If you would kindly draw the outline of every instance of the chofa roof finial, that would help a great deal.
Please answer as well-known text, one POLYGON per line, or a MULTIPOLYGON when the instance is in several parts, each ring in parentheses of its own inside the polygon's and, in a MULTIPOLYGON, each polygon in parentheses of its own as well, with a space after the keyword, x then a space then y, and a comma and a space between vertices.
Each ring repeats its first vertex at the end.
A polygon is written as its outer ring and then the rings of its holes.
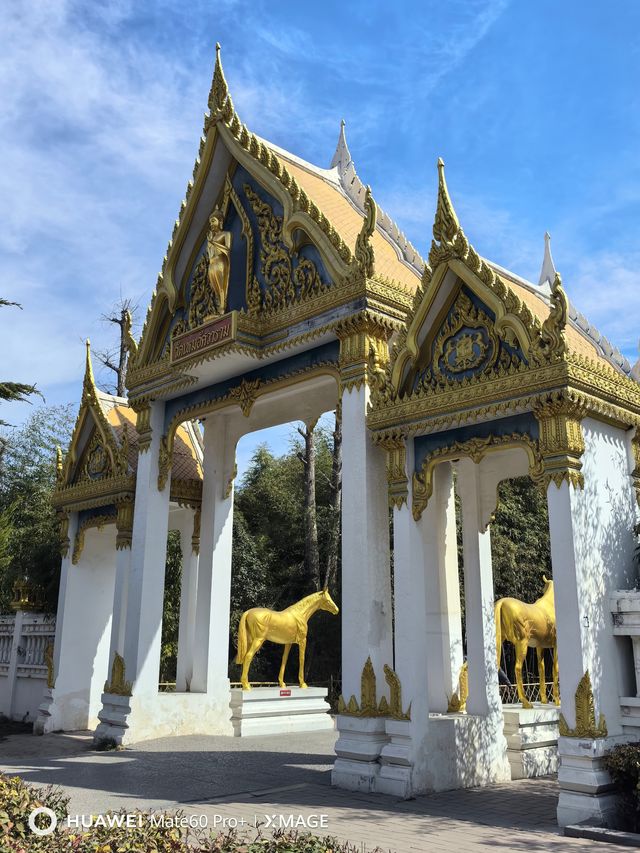
POLYGON ((208 100, 208 107, 212 114, 218 113, 227 121, 233 114, 233 106, 229 92, 228 85, 222 68, 220 43, 216 43, 216 57, 213 78, 208 100))
POLYGON ((460 230, 460 225, 449 195, 445 175, 443 158, 438 158, 438 193, 436 213, 433 228, 433 235, 436 240, 441 243, 452 243, 460 230))
POLYGON ((551 237, 549 232, 545 232, 545 244, 543 261, 539 278, 538 285, 541 286, 547 283, 552 286, 557 273, 551 252, 551 245, 550 247, 551 237))

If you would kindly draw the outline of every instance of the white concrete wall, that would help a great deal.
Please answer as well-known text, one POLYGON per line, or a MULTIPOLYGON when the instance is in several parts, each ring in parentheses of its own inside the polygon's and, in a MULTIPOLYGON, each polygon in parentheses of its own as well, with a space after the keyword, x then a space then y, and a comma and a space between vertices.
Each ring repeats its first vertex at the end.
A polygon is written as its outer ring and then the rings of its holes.
POLYGON ((560 681, 563 714, 570 726, 575 724, 574 694, 579 681, 587 669, 590 673, 597 710, 605 715, 610 736, 621 733, 620 696, 630 694, 634 680, 632 652, 620 638, 614 637, 609 601, 613 590, 633 588, 637 582, 637 572, 633 564, 634 541, 632 529, 637 517, 637 505, 630 475, 631 465, 628 449, 628 435, 621 430, 592 419, 584 419, 585 451, 583 457, 584 490, 576 489, 563 482, 559 488, 552 482, 547 489, 558 638, 560 681))

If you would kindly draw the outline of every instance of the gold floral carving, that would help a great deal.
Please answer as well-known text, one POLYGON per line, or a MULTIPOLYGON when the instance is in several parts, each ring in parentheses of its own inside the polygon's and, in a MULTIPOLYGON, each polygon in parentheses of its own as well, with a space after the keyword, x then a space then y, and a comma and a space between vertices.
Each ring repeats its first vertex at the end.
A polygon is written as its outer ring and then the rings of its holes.
POLYGON ((466 703, 469 695, 468 680, 468 662, 464 661, 460 671, 458 683, 458 688, 449 699, 447 713, 466 713, 466 703))
POLYGON ((635 434, 631 444, 634 463, 634 467, 632 473, 632 477, 636 493, 638 505, 640 506, 640 427, 636 427, 635 434))
POLYGON ((247 380, 243 377, 241 383, 231 389, 228 393, 230 399, 238 402, 244 416, 247 417, 249 416, 254 403, 258 395, 258 390, 262 383, 260 379, 247 380))
POLYGON ((401 433, 393 433, 381 439, 378 443, 386 450, 387 458, 386 470, 387 474, 389 507, 399 509, 408 501, 408 480, 406 468, 406 436, 401 433))
POLYGON ((258 282, 253 279, 250 291, 250 308, 255 311, 262 307, 268 313, 307 300, 311 297, 322 294, 328 287, 323 283, 314 263, 306 257, 298 257, 295 267, 292 260, 296 256, 284 245, 282 232, 283 220, 274 214, 270 206, 259 197, 247 183, 244 187, 246 196, 257 219, 261 241, 260 260, 260 271, 266 286, 263 294, 258 282))
POLYGON ((224 494, 224 498, 227 499, 231 496, 232 491, 234 482, 237 476, 238 470, 237 463, 235 463, 233 470, 228 480, 225 490, 224 494))
POLYGON ((67 512, 61 511, 63 512, 58 512, 59 536, 59 544, 61 556, 65 559, 68 555, 70 546, 69 531, 69 516, 67 512))
POLYGON ((55 685, 54 662, 54 643, 50 640, 46 646, 44 652, 44 660, 47 670, 46 684, 48 689, 53 689, 55 685))
POLYGON ((368 657, 363 668, 361 679, 361 688, 360 703, 353 694, 346 704, 342 695, 338 699, 338 712, 341 714, 360 717, 385 717, 400 720, 410 720, 410 705, 405 713, 402 709, 402 697, 400 681, 397 675, 386 663, 384 669, 385 678, 390 689, 390 701, 384 695, 378 703, 377 699, 376 686, 376 676, 370 657, 368 657))
POLYGON ((392 330, 383 317, 374 315, 370 312, 363 312, 342 321, 336 328, 336 333, 340 341, 339 367, 342 387, 348 391, 360 387, 366 382, 370 383, 379 381, 379 376, 388 360, 388 339, 392 330))
POLYGON ((169 445, 169 441, 167 436, 162 436, 159 449, 158 466, 158 490, 162 491, 166 486, 172 463, 172 446, 169 445))
POLYGON ((134 500, 133 496, 122 496, 116 503, 116 526, 117 530, 116 541, 116 549, 120 550, 127 548, 131 548, 132 542, 132 538, 134 507, 134 500))
POLYGON ((131 696, 132 684, 125 679, 126 668, 124 658, 117 652, 115 652, 111 670, 111 681, 105 681, 103 693, 124 696, 131 696))
POLYGON ((74 540, 74 547, 72 557, 72 564, 77 565, 80 560, 84 548, 85 540, 85 534, 87 530, 94 528, 101 530, 105 525, 117 522, 117 515, 99 514, 85 519, 80 524, 74 540))
POLYGON ((564 394, 554 394, 534 404, 533 409, 539 423, 540 431, 539 443, 544 462, 544 483, 546 488, 552 481, 559 487, 565 480, 576 488, 584 488, 581 457, 585 448, 581 425, 581 421, 585 414, 586 407, 581 399, 564 394))
POLYGON ((425 456, 420 471, 413 474, 412 491, 412 511, 415 521, 419 520, 433 492, 433 472, 437 464, 466 457, 470 458, 478 464, 488 452, 513 448, 522 448, 527 454, 529 461, 529 473, 534 482, 541 485, 544 478, 543 462, 538 443, 525 434, 513 433, 508 435, 490 436, 483 438, 473 438, 463 442, 456 442, 433 451, 425 456))
POLYGON ((151 409, 150 403, 147 402, 138 406, 134 406, 137 415, 136 424, 136 430, 138 434, 138 449, 140 453, 146 452, 150 448, 152 437, 152 431, 150 423, 151 409))
POLYGON ((588 669, 579 682, 575 695, 575 708, 576 726, 571 730, 561 712, 559 720, 559 732, 562 737, 598 739, 607 737, 608 733, 605 716, 601 713, 597 721, 592 686, 588 669))
POLYGON ((200 546, 201 511, 201 507, 199 506, 194 510, 192 540, 191 538, 192 551, 195 555, 199 554, 200 546))

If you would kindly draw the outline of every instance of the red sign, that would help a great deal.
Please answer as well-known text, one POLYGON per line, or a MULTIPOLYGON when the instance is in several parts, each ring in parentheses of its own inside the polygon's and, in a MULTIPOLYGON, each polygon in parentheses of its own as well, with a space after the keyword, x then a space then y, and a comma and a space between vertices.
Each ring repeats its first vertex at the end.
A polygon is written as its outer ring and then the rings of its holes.
POLYGON ((280 692, 280 697, 290 697, 291 695, 291 690, 289 689, 281 689, 280 692))
POLYGON ((171 362, 174 363, 195 357, 235 339, 235 314, 232 312, 208 322, 197 328, 176 336, 171 342, 171 362))

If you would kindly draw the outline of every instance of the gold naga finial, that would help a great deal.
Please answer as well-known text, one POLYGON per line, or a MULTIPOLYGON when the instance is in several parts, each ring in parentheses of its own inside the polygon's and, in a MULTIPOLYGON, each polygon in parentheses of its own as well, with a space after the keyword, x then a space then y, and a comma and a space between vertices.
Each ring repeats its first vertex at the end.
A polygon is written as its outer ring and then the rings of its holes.
POLYGON ((63 478, 63 456, 61 447, 58 444, 56 447, 56 478, 58 482, 61 482, 63 478))
POLYGON ((216 43, 216 58, 213 78, 208 100, 208 107, 212 114, 216 113, 222 116, 226 120, 230 120, 234 112, 233 105, 229 92, 228 85, 223 71, 221 59, 221 48, 219 43, 216 43))
POLYGON ((130 311, 127 309, 124 314, 123 334, 124 344, 131 357, 135 357, 138 350, 138 345, 132 333, 132 317, 130 311))
POLYGON ((354 255, 355 265, 359 273, 365 277, 370 278, 374 276, 375 260, 375 256, 373 247, 370 242, 376 226, 377 208, 375 201, 373 199, 370 187, 367 185, 365 189, 364 210, 364 218, 361 230, 356 239, 354 255))
POLYGON ((84 382, 85 388, 91 390, 95 390, 96 387, 92 364, 90 339, 88 337, 85 342, 86 350, 85 371, 84 382))
POLYGON ((451 201, 446 181, 444 168, 445 166, 443 159, 439 157, 437 166, 438 170, 438 193, 436 213, 433 228, 433 235, 436 240, 441 243, 452 243, 461 229, 460 224, 451 201))
POLYGON ((541 338, 546 347, 548 352, 560 357, 564 356, 567 350, 567 344, 564 331, 567 323, 569 305, 567 296, 563 288, 560 274, 556 272, 551 288, 550 303, 550 313, 543 323, 541 331, 541 338))

